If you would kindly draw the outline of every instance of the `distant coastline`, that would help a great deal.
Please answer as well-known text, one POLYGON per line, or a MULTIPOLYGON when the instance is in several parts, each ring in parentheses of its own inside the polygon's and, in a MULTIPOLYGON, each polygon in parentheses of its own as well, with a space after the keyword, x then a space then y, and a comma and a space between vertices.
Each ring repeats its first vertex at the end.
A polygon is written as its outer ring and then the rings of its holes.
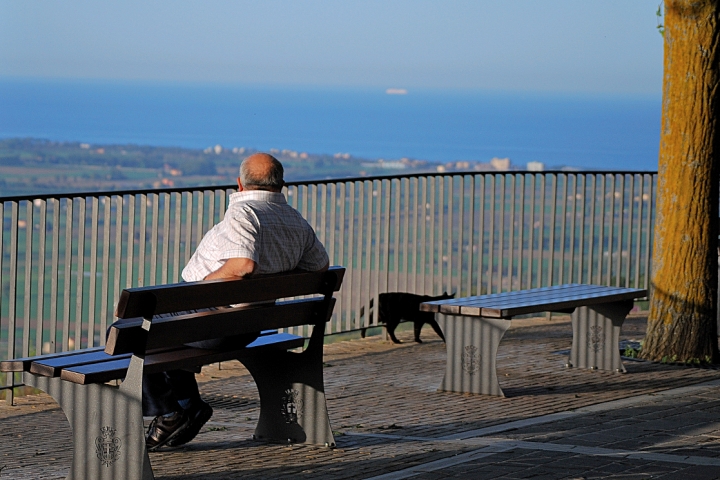
MULTIPOLYGON (((235 184, 240 160, 258 150, 246 147, 228 147, 217 144, 201 149, 176 147, 100 144, 84 142, 58 142, 42 139, 19 138, 0 140, 0 197, 56 193, 192 187, 235 184)), ((415 173, 441 173, 457 171, 494 172, 525 170, 543 171, 544 165, 537 162, 524 166, 513 164, 509 158, 494 158, 486 162, 464 160, 440 163, 408 158, 392 159, 371 159, 354 157, 348 153, 323 154, 271 148, 267 150, 281 160, 285 168, 287 181, 298 181, 415 173)))

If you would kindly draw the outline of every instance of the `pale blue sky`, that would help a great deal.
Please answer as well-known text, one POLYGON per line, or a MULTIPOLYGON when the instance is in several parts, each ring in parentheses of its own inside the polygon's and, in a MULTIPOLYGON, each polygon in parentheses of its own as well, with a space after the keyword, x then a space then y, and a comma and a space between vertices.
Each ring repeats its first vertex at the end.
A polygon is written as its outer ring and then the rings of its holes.
POLYGON ((64 1, 0 0, 0 77, 23 77, 149 80, 243 84, 503 90, 659 95, 661 91, 662 61, 662 37, 656 32, 658 0, 516 0, 434 1, 412 0, 271 0, 255 1, 125 0, 121 1, 69 0, 64 1))

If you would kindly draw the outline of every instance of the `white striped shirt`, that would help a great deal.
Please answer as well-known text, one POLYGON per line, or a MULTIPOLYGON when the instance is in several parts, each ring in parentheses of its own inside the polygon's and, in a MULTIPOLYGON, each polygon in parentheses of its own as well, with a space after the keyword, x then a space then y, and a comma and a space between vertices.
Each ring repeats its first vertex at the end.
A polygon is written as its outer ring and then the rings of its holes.
POLYGON ((206 233, 192 257, 182 272, 182 276, 185 281, 196 281, 204 279, 208 274, 217 270, 230 258, 249 258, 257 264, 256 274, 277 273, 297 269, 312 271, 318 270, 328 264, 328 255, 312 228, 296 209, 290 206, 282 193, 271 192, 259 190, 245 190, 230 195, 229 204, 223 220, 206 233))

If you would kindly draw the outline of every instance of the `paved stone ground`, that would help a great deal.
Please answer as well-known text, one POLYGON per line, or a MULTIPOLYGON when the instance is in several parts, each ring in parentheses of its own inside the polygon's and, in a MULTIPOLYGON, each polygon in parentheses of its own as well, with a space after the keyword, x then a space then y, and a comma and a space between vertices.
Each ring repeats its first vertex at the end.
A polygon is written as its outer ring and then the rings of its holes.
MULTIPOLYGON (((424 345, 413 344, 410 331, 400 335, 407 342, 398 346, 376 337, 326 345, 326 393, 337 449, 298 445, 266 445, 250 440, 259 412, 259 398, 250 376, 236 361, 206 368, 200 377, 203 394, 216 413, 194 441, 182 448, 150 454, 157 479, 170 480, 254 478, 389 479, 522 479, 579 479, 720 478, 720 370, 656 364, 626 360, 627 374, 563 368, 567 357, 554 352, 569 349, 572 340, 568 316, 549 321, 542 319, 516 320, 504 338, 498 354, 499 379, 507 398, 436 392, 444 372, 445 346, 428 329, 424 345)), ((65 478, 71 461, 71 430, 56 404, 44 394, 17 398, 17 407, 0 401, 0 479, 65 478)), ((621 339, 638 341, 644 336, 645 317, 635 315, 626 321, 621 339)))

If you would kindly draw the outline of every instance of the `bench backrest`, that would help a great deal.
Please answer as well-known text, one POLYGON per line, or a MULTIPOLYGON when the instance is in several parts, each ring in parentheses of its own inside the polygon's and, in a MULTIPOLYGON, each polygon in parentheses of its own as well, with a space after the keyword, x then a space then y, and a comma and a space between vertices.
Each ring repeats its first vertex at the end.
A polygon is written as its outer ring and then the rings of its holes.
POLYGON ((344 267, 330 267, 326 272, 306 272, 298 271, 241 279, 217 280, 125 289, 121 295, 116 312, 117 318, 138 320, 111 326, 105 350, 107 354, 139 353, 152 349, 173 347, 191 342, 300 325, 326 323, 334 305, 333 293, 339 290, 345 271, 344 267), (157 315, 211 308, 221 307, 216 310, 153 318, 157 315), (301 296, 316 296, 297 300, 280 300, 301 296), (235 304, 252 304, 238 307, 227 307, 235 304))

